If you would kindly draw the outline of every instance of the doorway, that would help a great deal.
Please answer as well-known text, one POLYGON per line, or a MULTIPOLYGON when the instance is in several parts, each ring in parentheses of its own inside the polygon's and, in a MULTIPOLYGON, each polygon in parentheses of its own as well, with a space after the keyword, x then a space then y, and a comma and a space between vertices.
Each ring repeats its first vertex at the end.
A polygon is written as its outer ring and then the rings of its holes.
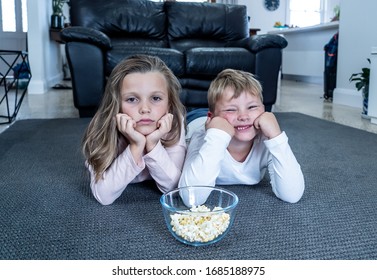
POLYGON ((0 6, 1 21, 0 22, 0 49, 5 50, 20 50, 27 51, 27 7, 27 0, 0 0, 1 5, 0 6))

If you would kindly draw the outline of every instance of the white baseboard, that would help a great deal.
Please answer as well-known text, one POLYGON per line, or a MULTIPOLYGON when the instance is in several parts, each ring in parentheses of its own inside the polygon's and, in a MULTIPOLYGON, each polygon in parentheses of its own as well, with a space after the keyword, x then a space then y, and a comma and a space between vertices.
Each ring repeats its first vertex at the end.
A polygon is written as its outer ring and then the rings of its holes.
POLYGON ((61 73, 57 75, 56 75, 48 80, 45 79, 37 80, 36 79, 32 77, 32 78, 28 86, 28 93, 31 94, 43 94, 45 93, 52 87, 56 84, 61 82, 63 78, 63 74, 61 73))
POLYGON ((28 86, 28 94, 42 94, 46 93, 48 89, 47 85, 47 81, 45 80, 36 80, 32 78, 28 86))
POLYGON ((302 82, 318 84, 323 84, 323 77, 315 76, 296 75, 287 74, 282 74, 282 78, 286 80, 290 80, 302 82))
POLYGON ((333 103, 352 107, 357 108, 362 108, 362 103, 363 101, 361 92, 360 92, 356 90, 352 90, 343 88, 338 88, 338 87, 334 89, 333 98, 333 103))

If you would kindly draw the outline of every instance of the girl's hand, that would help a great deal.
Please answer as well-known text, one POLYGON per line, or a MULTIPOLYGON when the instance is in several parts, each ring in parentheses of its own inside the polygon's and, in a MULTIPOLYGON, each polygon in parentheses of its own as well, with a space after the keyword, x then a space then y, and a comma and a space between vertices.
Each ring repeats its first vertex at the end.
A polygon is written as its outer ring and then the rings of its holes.
POLYGON ((130 143, 140 144, 145 143, 145 136, 135 130, 136 124, 136 123, 131 117, 126 114, 120 113, 119 112, 116 116, 118 130, 127 138, 130 143))
POLYGON ((132 155, 133 155, 135 162, 139 165, 141 165, 142 157, 144 150, 146 142, 146 139, 144 135, 143 135, 139 132, 135 130, 136 123, 131 117, 126 114, 120 113, 119 112, 116 116, 117 127, 120 132, 125 136, 130 143, 130 150, 132 155))
POLYGON ((148 152, 152 150, 164 135, 165 135, 171 131, 172 124, 173 120, 173 115, 170 113, 166 113, 157 123, 157 129, 150 134, 146 137, 146 151, 148 152))
POLYGON ((217 117, 210 118, 212 117, 208 117, 205 126, 207 131, 210 128, 216 128, 224 131, 230 135, 232 137, 234 136, 235 132, 235 130, 233 126, 224 118, 216 116, 217 117))
POLYGON ((269 112, 263 112, 262 114, 257 117, 254 121, 254 126, 257 130, 261 130, 262 133, 269 139, 271 139, 281 134, 281 132, 280 127, 274 114, 269 112))

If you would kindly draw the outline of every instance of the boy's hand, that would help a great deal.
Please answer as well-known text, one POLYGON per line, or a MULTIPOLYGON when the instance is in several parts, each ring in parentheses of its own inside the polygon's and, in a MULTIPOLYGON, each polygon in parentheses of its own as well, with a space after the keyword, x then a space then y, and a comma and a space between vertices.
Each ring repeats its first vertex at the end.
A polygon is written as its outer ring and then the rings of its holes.
POLYGON ((281 132, 280 127, 274 114, 269 112, 264 112, 258 117, 254 120, 254 126, 257 130, 261 130, 262 133, 269 139, 271 139, 281 134, 281 132))
POLYGON ((208 117, 205 126, 207 131, 210 128, 216 128, 224 131, 230 135, 232 137, 234 136, 235 132, 235 130, 233 126, 224 118, 216 116, 212 118, 208 117))
POLYGON ((152 150, 164 135, 165 135, 171 131, 172 124, 173 120, 173 115, 170 113, 168 113, 162 117, 157 123, 157 129, 150 134, 146 137, 146 151, 148 152, 152 150))

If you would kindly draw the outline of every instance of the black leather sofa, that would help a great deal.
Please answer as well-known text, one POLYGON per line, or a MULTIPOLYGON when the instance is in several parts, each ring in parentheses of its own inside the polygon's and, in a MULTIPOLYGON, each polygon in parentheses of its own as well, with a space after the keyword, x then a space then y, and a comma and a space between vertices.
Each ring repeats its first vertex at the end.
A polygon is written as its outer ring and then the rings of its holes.
POLYGON ((70 0, 70 18, 71 26, 62 30, 61 37, 66 43, 66 54, 71 73, 75 108, 79 110, 80 117, 89 117, 94 114, 101 99, 108 75, 119 61, 131 55, 141 53, 159 56, 172 70, 181 82, 182 90, 181 99, 188 109, 194 108, 207 107, 207 91, 212 80, 222 70, 228 68, 240 69, 255 74, 262 83, 265 107, 269 111, 276 100, 278 76, 281 65, 281 50, 288 44, 283 37, 276 35, 256 35, 249 38, 247 11, 245 6, 208 3, 170 2, 156 2, 144 0, 70 0))

